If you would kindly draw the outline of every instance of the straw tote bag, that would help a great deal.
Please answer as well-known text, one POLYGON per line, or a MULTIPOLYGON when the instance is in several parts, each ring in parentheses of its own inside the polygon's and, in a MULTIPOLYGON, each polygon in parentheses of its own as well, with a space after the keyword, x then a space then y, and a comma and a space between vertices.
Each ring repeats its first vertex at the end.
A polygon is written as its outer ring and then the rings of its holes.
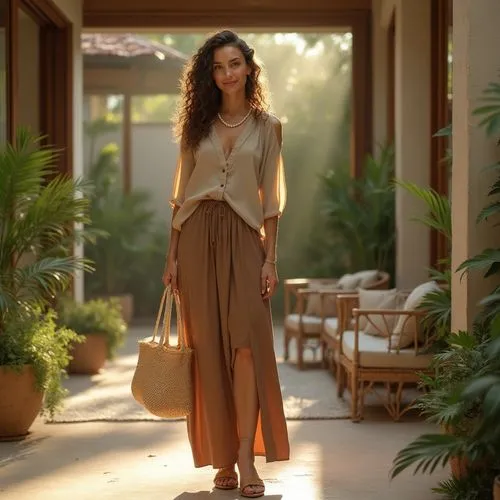
POLYGON ((170 285, 163 293, 157 317, 152 340, 144 339, 139 342, 139 352, 138 361, 131 385, 132 394, 136 401, 152 414, 164 418, 177 418, 187 416, 192 411, 193 399, 192 374, 193 350, 185 345, 179 294, 172 291, 170 285), (176 346, 170 346, 170 328, 173 298, 174 296, 177 315, 177 331, 178 341, 176 346), (163 319, 162 330, 159 342, 155 342, 162 315, 163 319))

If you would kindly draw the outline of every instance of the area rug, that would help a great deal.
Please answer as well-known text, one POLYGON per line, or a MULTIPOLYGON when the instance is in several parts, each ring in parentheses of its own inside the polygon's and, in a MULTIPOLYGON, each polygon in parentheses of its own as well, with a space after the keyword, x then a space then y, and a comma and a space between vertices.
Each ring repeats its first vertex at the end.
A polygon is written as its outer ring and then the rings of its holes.
MULTIPOLYGON (((70 392, 64 403, 64 409, 52 419, 47 420, 48 423, 91 422, 98 421, 157 421, 164 420, 147 413, 133 398, 130 391, 130 386, 137 360, 137 340, 148 336, 148 330, 141 328, 134 328, 129 331, 127 342, 117 359, 108 363, 98 376, 71 376, 64 384, 70 392)), ((281 357, 281 329, 276 327, 276 350, 280 380, 283 397, 286 420, 343 419, 349 418, 349 407, 347 403, 336 396, 335 379, 325 370, 318 368, 312 368, 300 371, 292 364, 284 362, 281 357)), ((312 358, 312 353, 306 353, 306 359, 312 358)), ((293 359, 293 348, 291 354, 293 359)))

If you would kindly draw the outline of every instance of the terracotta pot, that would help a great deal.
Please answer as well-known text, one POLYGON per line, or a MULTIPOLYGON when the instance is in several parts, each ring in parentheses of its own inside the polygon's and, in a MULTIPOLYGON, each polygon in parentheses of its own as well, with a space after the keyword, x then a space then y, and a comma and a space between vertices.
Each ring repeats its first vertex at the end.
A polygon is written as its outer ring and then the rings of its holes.
POLYGON ((500 476, 497 476, 494 481, 493 492, 493 500, 500 500, 500 476))
POLYGON ((74 344, 70 353, 73 358, 69 363, 67 371, 72 374, 97 374, 106 362, 108 351, 105 336, 98 334, 87 334, 85 342, 77 344, 74 344))
POLYGON ((41 409, 43 402, 43 392, 37 390, 35 386, 35 378, 33 369, 31 365, 25 365, 19 373, 8 366, 0 366, 0 441, 15 440, 20 440, 25 438, 29 434, 29 429, 33 423, 41 409))
POLYGON ((465 458, 461 457, 451 457, 449 462, 450 464, 452 475, 457 479, 463 478, 467 475, 468 471, 468 462, 465 458))

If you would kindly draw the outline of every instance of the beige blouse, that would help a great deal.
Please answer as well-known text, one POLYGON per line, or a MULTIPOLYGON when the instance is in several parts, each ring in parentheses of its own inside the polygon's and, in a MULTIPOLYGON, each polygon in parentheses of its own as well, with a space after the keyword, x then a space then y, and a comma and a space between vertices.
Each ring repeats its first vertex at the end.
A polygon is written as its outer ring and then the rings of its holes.
POLYGON ((286 202, 286 188, 282 152, 282 145, 278 138, 273 120, 266 115, 259 118, 251 117, 247 120, 228 157, 224 153, 222 143, 214 127, 212 127, 207 138, 203 139, 195 152, 184 152, 179 155, 170 203, 172 207, 180 206, 172 222, 173 228, 180 231, 183 224, 195 210, 203 199, 225 200, 241 218, 257 231, 262 232, 264 219, 281 215, 286 202))

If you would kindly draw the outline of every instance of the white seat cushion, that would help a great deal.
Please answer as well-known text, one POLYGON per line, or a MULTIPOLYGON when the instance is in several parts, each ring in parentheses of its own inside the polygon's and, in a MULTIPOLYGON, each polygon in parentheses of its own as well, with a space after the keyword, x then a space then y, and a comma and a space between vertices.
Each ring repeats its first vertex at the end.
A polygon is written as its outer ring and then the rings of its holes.
MULTIPOLYGON (((428 354, 416 355, 414 347, 399 350, 399 353, 393 350, 388 351, 388 339, 359 332, 359 342, 358 346, 359 358, 359 363, 361 367, 370 368, 409 368, 419 370, 427 368, 432 360, 432 355, 428 354)), ((354 361, 354 331, 345 331, 343 337, 342 347, 344 355, 350 360, 354 361)))
MULTIPOLYGON (((314 316, 302 315, 302 319, 303 329, 304 333, 316 334, 314 333, 320 334, 321 328, 321 318, 314 316)), ((299 314, 293 313, 295 314, 289 314, 285 319, 285 325, 288 329, 296 331, 300 330, 299 329, 299 314)))
POLYGON ((337 337, 338 325, 338 319, 336 318, 329 318, 325 319, 324 327, 324 331, 325 333, 333 338, 337 337))

